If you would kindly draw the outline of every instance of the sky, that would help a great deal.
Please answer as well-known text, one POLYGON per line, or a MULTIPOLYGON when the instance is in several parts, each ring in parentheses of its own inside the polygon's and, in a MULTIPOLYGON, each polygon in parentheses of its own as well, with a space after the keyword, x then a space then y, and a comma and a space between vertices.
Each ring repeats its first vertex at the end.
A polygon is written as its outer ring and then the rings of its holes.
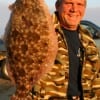
MULTIPOLYGON (((98 7, 99 6, 100 8, 100 0, 87 0, 88 6, 89 7, 98 7)), ((44 0, 47 4, 49 6, 54 6, 54 4, 56 0, 44 0)), ((16 0, 1 0, 0 3, 6 3, 4 4, 8 3, 12 3, 16 0)))
MULTIPOLYGON (((87 0, 87 8, 86 13, 84 17, 84 19, 89 20, 93 22, 94 22, 100 26, 100 19, 99 21, 100 17, 100 0, 87 0)), ((0 0, 0 35, 4 33, 4 30, 9 18, 10 14, 10 9, 9 11, 8 6, 14 2, 16 1, 14 0, 0 0)), ((55 1, 57 0, 45 0, 45 1, 49 8, 50 12, 52 12, 52 14, 55 8, 55 1)))

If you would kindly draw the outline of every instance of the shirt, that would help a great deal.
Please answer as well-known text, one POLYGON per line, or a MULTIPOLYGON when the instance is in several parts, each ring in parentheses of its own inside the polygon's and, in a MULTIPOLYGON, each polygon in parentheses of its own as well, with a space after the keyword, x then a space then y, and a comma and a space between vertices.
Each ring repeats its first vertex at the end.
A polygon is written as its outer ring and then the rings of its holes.
POLYGON ((64 36, 65 34, 66 41, 68 45, 69 60, 69 80, 68 89, 68 93, 67 94, 71 96, 75 96, 80 95, 81 89, 81 71, 80 60, 79 55, 80 57, 80 48, 81 46, 78 33, 77 30, 71 31, 72 30, 67 30, 63 28, 64 36))

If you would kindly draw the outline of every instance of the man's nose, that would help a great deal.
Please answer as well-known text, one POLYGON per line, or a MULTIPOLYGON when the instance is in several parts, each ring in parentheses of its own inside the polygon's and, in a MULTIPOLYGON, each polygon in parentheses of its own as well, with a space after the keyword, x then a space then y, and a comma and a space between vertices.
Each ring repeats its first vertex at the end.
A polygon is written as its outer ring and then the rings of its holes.
POLYGON ((76 12, 78 8, 77 4, 72 4, 71 10, 72 12, 76 12))

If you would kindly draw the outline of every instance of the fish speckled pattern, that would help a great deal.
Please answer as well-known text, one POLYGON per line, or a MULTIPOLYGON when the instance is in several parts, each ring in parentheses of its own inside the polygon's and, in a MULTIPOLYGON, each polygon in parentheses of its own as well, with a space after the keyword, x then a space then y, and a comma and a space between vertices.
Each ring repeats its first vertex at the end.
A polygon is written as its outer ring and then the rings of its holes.
POLYGON ((11 99, 12 100, 33 100, 28 95, 32 87, 41 77, 45 76, 45 74, 49 72, 52 67, 53 64, 55 59, 58 47, 57 42, 57 38, 49 11, 47 6, 45 5, 44 0, 16 0, 11 9, 11 15, 8 23, 6 28, 5 37, 5 43, 7 48, 7 52, 8 62, 11 68, 12 73, 17 87, 17 90, 15 94, 11 99))

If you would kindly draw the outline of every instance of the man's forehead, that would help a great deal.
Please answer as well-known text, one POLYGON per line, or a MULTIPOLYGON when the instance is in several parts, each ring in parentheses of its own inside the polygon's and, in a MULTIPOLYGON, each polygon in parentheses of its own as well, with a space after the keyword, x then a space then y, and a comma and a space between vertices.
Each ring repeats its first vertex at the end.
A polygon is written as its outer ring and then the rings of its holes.
POLYGON ((63 0, 61 1, 70 2, 85 2, 85 0, 63 0))

